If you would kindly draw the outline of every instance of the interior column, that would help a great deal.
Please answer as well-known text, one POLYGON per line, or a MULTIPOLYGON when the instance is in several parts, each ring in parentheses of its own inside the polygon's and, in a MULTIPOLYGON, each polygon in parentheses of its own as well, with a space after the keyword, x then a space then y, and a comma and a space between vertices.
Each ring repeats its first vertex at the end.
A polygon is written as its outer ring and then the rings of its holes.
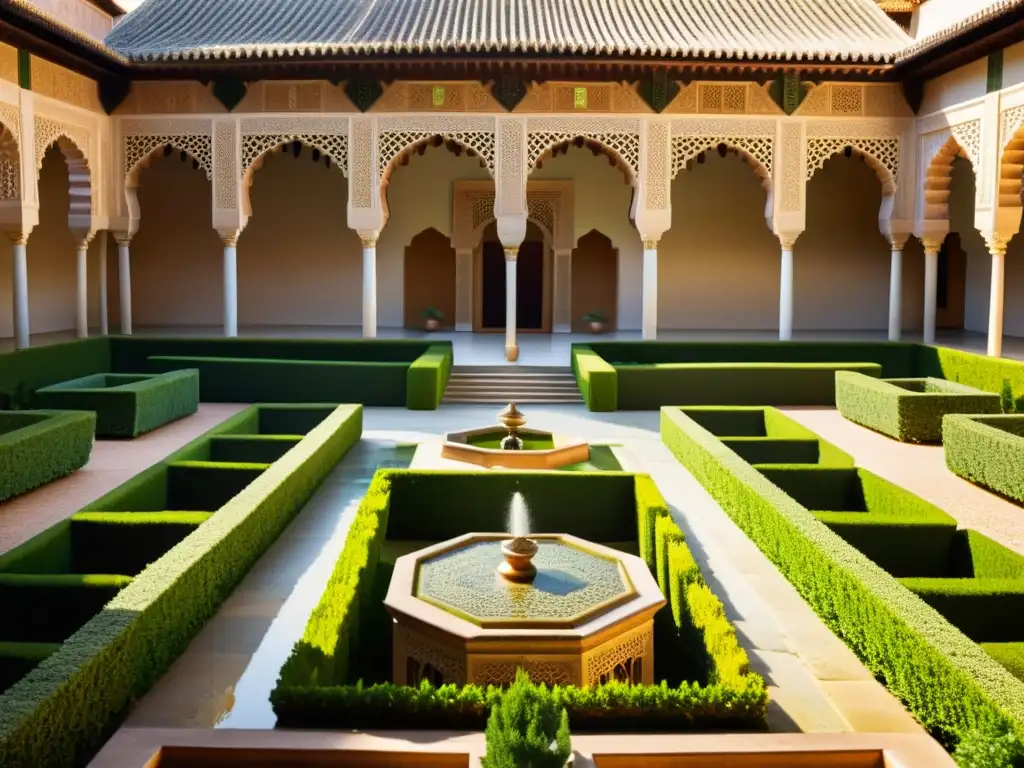
POLYGON ((98 233, 98 252, 99 306, 100 334, 106 336, 109 332, 108 293, 107 247, 108 243, 107 233, 105 230, 98 233))
POLYGON ((657 336, 658 314, 658 267, 657 240, 643 240, 642 294, 642 340, 654 340, 657 336))
POLYGON ((793 332, 794 290, 794 277, 793 252, 795 245, 795 238, 784 236, 780 238, 781 248, 780 279, 779 339, 785 341, 792 340, 793 332))
POLYGON ((513 362, 517 361, 519 354, 517 339, 517 261, 519 246, 504 247, 504 251, 506 271, 506 329, 505 352, 506 360, 513 362))
POLYGON ((16 349, 22 349, 28 348, 30 335, 29 320, 27 261, 27 247, 28 233, 13 232, 7 234, 12 243, 12 258, 13 318, 16 349))
POLYGON ((471 332, 473 328, 473 249, 457 249, 456 254, 456 304, 455 331, 462 332, 471 332))
POLYGON ((222 241, 224 246, 223 257, 224 324, 224 337, 237 337, 238 333, 237 265, 237 241, 239 236, 237 232, 222 233, 222 241))
POLYGON ((118 259, 120 306, 120 331, 122 335, 132 335, 132 299, 130 265, 130 235, 115 235, 118 248, 118 259))
POLYGON ((888 324, 888 341, 899 341, 901 336, 902 308, 902 261, 904 241, 893 239, 891 250, 891 259, 888 324))
POLYGON ((88 338, 88 272, 87 268, 88 246, 92 236, 91 233, 77 238, 76 247, 76 334, 78 338, 88 338))
POLYGON ((988 244, 992 258, 987 354, 998 358, 1002 353, 1002 346, 1004 311, 1005 256, 1007 244, 1004 240, 993 240, 988 244))
POLYGON ((936 241, 926 240, 924 244, 925 260, 924 285, 924 295, 923 340, 925 344, 935 344, 937 304, 938 255, 942 244, 936 241))
POLYGON ((363 261, 362 323, 362 332, 363 338, 377 338, 377 299, 376 276, 376 235, 370 236, 361 234, 363 261))

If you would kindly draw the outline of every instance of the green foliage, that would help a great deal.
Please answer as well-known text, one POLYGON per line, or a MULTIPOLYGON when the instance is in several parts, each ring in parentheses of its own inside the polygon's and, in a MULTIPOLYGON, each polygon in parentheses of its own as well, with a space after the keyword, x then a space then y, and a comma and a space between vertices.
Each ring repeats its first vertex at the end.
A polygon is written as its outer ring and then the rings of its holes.
POLYGON ((60 649, 60 643, 34 643, 0 642, 0 693, 22 678, 43 660, 60 649))
POLYGON ((571 366, 582 396, 589 410, 597 412, 608 412, 618 410, 618 376, 616 370, 588 345, 572 344, 571 349, 571 366))
POLYGON ((947 417, 943 423, 943 443, 947 467, 957 475, 1024 504, 1024 414, 994 416, 977 416, 955 415, 947 417))
POLYGON ((414 361, 409 367, 406 382, 406 408, 414 410, 433 410, 437 408, 444 394, 450 376, 453 359, 453 350, 450 343, 434 345, 428 348, 426 352, 414 361))
POLYGON ((96 419, 93 413, 15 412, 0 412, 0 502, 34 489, 77 470, 87 463, 91 453, 96 419))
POLYGON ((96 434, 101 437, 132 438, 194 413, 198 410, 199 396, 199 373, 194 370, 182 370, 161 375, 117 374, 95 374, 37 390, 36 401, 44 407, 55 409, 91 411, 96 414, 96 434))
POLYGON ((987 722, 980 727, 967 732, 960 741, 953 756, 955 761, 960 768, 1024 768, 1024 742, 1019 734, 1005 721, 999 720, 987 722))
POLYGON ((0 407, 11 407, 25 409, 33 407, 32 394, 36 389, 71 379, 111 370, 110 337, 98 337, 64 343, 43 345, 0 355, 0 407))
POLYGON ((981 647, 993 658, 1019 679, 1024 681, 1024 642, 1006 642, 1004 643, 981 643, 981 647))
MULTIPOLYGON (((1004 385, 1009 382, 1012 393, 1024 393, 1024 363, 1017 360, 995 357, 949 348, 917 345, 914 375, 941 378, 969 386, 982 391, 999 394, 1003 391, 1004 385)), ((1018 395, 1018 410, 1020 400, 1018 395)))
POLYGON ((1000 401, 1001 411, 1005 414, 1010 414, 1016 412, 1017 408, 1016 398, 1013 389, 1012 384, 1008 379, 1004 379, 1000 392, 1000 401))
POLYGON ((818 614, 897 695, 926 727, 938 733, 963 735, 980 723, 1005 714, 1024 724, 1024 685, 909 590, 817 520, 814 514, 727 448, 718 439, 678 409, 664 408, 662 412, 662 437, 666 445, 786 577, 818 614))
POLYGON ((944 415, 952 413, 1000 413, 1000 398, 996 395, 955 383, 933 378, 880 380, 854 373, 839 371, 835 378, 836 407, 845 418, 904 442, 924 443, 940 441, 942 436, 942 422, 944 415))
POLYGON ((525 671, 518 669, 515 681, 499 702, 492 707, 485 731, 486 755, 482 760, 482 768, 563 768, 572 754, 568 714, 565 709, 557 704, 546 687, 533 685, 525 671))
MULTIPOLYGON (((233 498, 184 540, 143 571, 105 605, 96 605, 91 619, 33 671, 0 696, 0 765, 11 768, 54 768, 78 764, 108 734, 129 705, 151 687, 275 539, 362 434, 362 407, 343 406, 252 483, 245 493, 233 498)), ((256 428, 259 409, 255 407, 228 420, 211 432, 217 435, 256 428)), ((170 457, 169 461, 186 460, 209 451, 209 433, 170 457)), ((78 579, 88 586, 101 576, 43 576, 43 582, 78 579)), ((35 560, 60 549, 50 536, 49 544, 36 551, 35 560)), ((70 608, 81 604, 77 597, 62 604, 70 608)), ((3 614, 17 615, 6 600, 3 614)), ((104 499, 126 498, 126 494, 112 493, 104 499)), ((148 483, 161 474, 147 470, 148 483)), ((0 581, 12 579, 13 575, 0 575, 0 581)))

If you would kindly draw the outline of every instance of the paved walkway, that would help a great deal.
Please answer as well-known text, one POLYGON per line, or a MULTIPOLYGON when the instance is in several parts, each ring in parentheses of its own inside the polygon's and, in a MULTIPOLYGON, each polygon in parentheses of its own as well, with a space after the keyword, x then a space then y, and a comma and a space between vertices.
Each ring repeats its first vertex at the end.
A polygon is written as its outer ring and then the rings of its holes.
POLYGON ((858 465, 934 503, 956 519, 961 528, 973 528, 1024 556, 1024 508, 955 475, 946 466, 942 446, 903 443, 849 421, 832 408, 783 408, 784 412, 853 456, 858 465))
POLYGON ((7 552, 57 522, 68 517, 146 468, 161 460, 246 406, 231 404, 203 404, 197 413, 130 441, 96 440, 87 466, 69 476, 59 479, 29 493, 0 504, 0 553, 7 552))
MULTIPOLYGON (((157 685, 140 702, 121 731, 142 728, 193 728, 268 729, 276 723, 267 699, 281 667, 320 596, 342 546, 356 506, 379 462, 402 465, 410 460, 409 444, 434 444, 445 431, 493 423, 496 406, 444 406, 436 411, 411 412, 397 409, 367 408, 364 413, 364 440, 336 469, 321 489, 157 685)), ((831 634, 785 580, 660 443, 657 412, 593 414, 581 406, 533 407, 527 412, 531 425, 618 446, 614 451, 626 470, 650 472, 689 536, 694 553, 738 630, 754 669, 766 677, 771 697, 768 726, 774 732, 888 732, 921 733, 921 729, 843 644, 831 634)))

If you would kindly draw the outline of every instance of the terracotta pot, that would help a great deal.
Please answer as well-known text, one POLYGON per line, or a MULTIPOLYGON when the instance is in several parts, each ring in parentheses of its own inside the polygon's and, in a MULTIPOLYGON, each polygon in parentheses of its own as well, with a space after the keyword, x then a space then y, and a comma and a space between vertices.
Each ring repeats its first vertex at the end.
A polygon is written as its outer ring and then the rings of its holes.
POLYGON ((595 334, 599 334, 603 332, 604 326, 602 322, 594 321, 589 323, 590 331, 595 334))
POLYGON ((436 319, 427 319, 425 322, 425 327, 427 331, 436 331, 439 327, 439 321, 436 319))

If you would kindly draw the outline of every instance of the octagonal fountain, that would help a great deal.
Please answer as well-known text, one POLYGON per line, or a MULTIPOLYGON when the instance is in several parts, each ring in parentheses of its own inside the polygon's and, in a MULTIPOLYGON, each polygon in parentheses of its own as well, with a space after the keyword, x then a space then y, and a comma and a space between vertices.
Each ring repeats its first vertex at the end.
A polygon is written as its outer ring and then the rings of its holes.
POLYGON ((565 534, 529 535, 527 510, 521 494, 515 494, 511 508, 511 534, 471 533, 398 558, 385 603, 394 620, 393 682, 417 686, 424 678, 435 684, 449 683, 510 684, 520 666, 536 681, 551 684, 593 685, 612 680, 636 683, 653 682, 653 616, 666 603, 645 563, 639 558, 565 534))
POLYGON ((513 401, 498 414, 498 425, 473 429, 446 434, 441 453, 442 457, 489 468, 522 469, 555 469, 588 461, 590 457, 590 447, 584 440, 563 437, 541 430, 526 428, 527 419, 513 401))

